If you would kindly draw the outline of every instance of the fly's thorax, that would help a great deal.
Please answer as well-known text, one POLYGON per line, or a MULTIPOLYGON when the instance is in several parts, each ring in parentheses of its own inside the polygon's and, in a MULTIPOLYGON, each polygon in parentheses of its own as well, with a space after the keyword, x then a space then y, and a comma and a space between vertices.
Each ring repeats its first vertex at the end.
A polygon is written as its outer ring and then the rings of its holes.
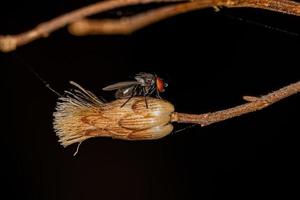
POLYGON ((138 73, 135 77, 135 78, 139 84, 143 87, 150 87, 155 84, 155 77, 154 75, 149 73, 141 72, 142 73, 138 73))

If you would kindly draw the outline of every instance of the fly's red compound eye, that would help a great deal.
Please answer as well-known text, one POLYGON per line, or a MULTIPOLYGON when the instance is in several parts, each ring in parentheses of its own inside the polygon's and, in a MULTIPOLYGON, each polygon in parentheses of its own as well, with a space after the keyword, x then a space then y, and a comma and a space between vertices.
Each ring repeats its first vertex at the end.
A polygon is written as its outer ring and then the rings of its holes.
POLYGON ((156 80, 156 86, 158 91, 160 92, 164 92, 165 90, 165 84, 163 80, 161 78, 157 77, 156 80))

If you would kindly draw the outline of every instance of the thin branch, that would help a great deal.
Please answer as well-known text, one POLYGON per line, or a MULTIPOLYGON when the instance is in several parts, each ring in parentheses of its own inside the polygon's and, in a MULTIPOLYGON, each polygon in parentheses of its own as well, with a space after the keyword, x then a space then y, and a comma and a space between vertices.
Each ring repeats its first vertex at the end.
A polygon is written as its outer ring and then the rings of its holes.
POLYGON ((245 114, 260 110, 271 105, 276 102, 295 94, 300 92, 300 80, 299 82, 294 83, 275 91, 263 96, 259 97, 251 97, 247 96, 243 98, 250 102, 228 109, 215 112, 196 115, 197 114, 192 114, 178 113, 176 112, 172 114, 172 121, 180 123, 190 123, 199 124, 202 126, 206 126, 218 122, 222 121, 245 114))
POLYGON ((39 38, 49 36, 49 34, 56 30, 61 28, 68 24, 72 23, 83 18, 99 13, 121 7, 140 4, 156 3, 167 2, 177 2, 182 0, 110 0, 106 1, 102 1, 79 9, 65 14, 55 18, 51 20, 40 24, 31 30, 20 34, 14 35, 8 35, 6 36, 0 35, 0 51, 7 52, 13 51, 19 46, 21 46, 31 42, 39 38))
MULTIPOLYGON (((102 30, 104 30, 103 26, 105 25, 107 30, 111 30, 111 33, 121 32, 128 33, 142 27, 165 18, 193 10, 208 7, 215 7, 222 6, 231 8, 240 7, 249 7, 269 10, 297 16, 300 16, 300 3, 288 0, 194 0, 194 2, 190 2, 179 5, 171 6, 164 8, 160 8, 156 11, 148 12, 126 20, 122 19, 120 22, 114 21, 110 21, 102 22, 102 30), (128 30, 125 28, 129 23, 128 30)), ((67 25, 83 19, 91 15, 99 13, 113 9, 131 5, 151 3, 170 2, 174 2, 179 0, 109 0, 90 5, 68 13, 41 24, 33 29, 23 33, 15 35, 0 36, 0 51, 5 52, 13 51, 19 46, 26 44, 42 37, 46 37, 54 31, 67 25)), ((96 28, 89 28, 94 35, 96 28)), ((105 32, 109 34, 109 31, 105 32)))
POLYGON ((124 17, 120 19, 114 19, 96 20, 86 19, 78 21, 73 24, 69 25, 69 31, 73 34, 79 36, 99 34, 129 34, 133 32, 151 24, 170 17, 195 10, 202 9, 210 7, 215 7, 215 8, 223 6, 230 8, 244 7, 248 7, 264 9, 293 15, 300 16, 300 3, 284 0, 196 0, 196 1, 167 6, 153 10, 129 17, 124 17))
POLYGON ((69 28, 70 33, 78 36, 82 36, 92 34, 129 34, 133 32, 151 24, 170 17, 190 11, 199 9, 204 8, 212 7, 212 0, 205 0, 199 1, 200 0, 196 1, 166 6, 135 15, 131 17, 124 17, 120 19, 86 19, 80 20, 70 25, 69 28))
MULTIPOLYGON (((300 3, 295 1, 287 0, 220 0, 219 4, 220 6, 224 6, 230 8, 236 8, 245 7, 263 9, 278 12, 284 13, 297 16, 300 16, 300 3)), ((219 1, 219 0, 215 0, 218 1, 219 1)))

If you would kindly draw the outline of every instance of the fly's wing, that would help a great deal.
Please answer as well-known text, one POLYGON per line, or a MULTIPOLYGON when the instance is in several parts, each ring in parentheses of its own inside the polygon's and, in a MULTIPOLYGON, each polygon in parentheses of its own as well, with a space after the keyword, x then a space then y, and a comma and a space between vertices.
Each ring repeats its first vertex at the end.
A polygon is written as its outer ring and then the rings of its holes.
POLYGON ((125 98, 129 98, 136 95, 136 91, 137 93, 136 87, 137 85, 136 84, 129 87, 123 88, 118 89, 115 94, 115 98, 120 99, 125 98))
POLYGON ((119 82, 105 87, 101 90, 108 91, 110 91, 115 90, 127 88, 137 84, 139 83, 136 81, 125 81, 123 82, 119 82))

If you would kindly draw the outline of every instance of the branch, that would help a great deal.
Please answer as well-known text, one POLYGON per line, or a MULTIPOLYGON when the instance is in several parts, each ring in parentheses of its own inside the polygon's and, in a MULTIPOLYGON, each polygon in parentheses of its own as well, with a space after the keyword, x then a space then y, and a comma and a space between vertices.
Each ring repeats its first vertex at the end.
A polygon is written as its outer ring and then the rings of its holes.
POLYGON ((221 5, 219 6, 224 6, 230 8, 246 7, 253 8, 263 9, 272 11, 279 12, 291 15, 300 16, 300 3, 298 2, 293 1, 289 0, 221 0, 219 4, 221 5))
MULTIPOLYGON (((231 8, 240 7, 249 7, 269 10, 297 16, 300 16, 300 3, 288 0, 193 0, 195 1, 172 6, 168 6, 164 8, 159 8, 156 10, 140 14, 132 18, 121 18, 120 21, 102 21, 99 25, 91 22, 87 29, 87 31, 79 30, 87 35, 90 31, 93 35, 99 30, 100 33, 113 34, 118 33, 128 33, 160 20, 182 13, 198 9, 209 7, 215 7, 222 6, 231 8)), ((179 2, 183 0, 106 0, 108 1, 99 2, 65 14, 46 22, 42 23, 33 29, 23 33, 15 35, 0 36, 0 51, 5 52, 9 52, 14 50, 19 46, 24 45, 42 37, 46 37, 52 32, 69 24, 71 24, 89 16, 113 9, 131 5, 152 3, 169 2, 179 2)), ((75 25, 69 29, 75 34, 79 35, 81 34, 75 31, 74 30, 75 25)), ((82 23, 81 24, 81 28, 82 30, 82 25, 87 25, 82 23)))
POLYGON ((135 15, 131 17, 124 17, 120 19, 86 19, 80 20, 70 25, 69 28, 70 33, 74 35, 81 36, 93 34, 129 34, 133 32, 151 24, 170 17, 187 12, 194 10, 205 8, 212 7, 212 0, 200 0, 196 1, 166 6, 135 15))
POLYGON ((293 15, 300 16, 300 4, 296 2, 284 0, 195 0, 195 1, 183 3, 180 4, 167 6, 136 15, 131 17, 124 17, 120 19, 110 20, 111 19, 101 20, 94 20, 88 19, 80 20, 69 26, 69 31, 73 34, 79 36, 101 34, 129 34, 133 32, 151 24, 170 17, 195 10, 202 9, 210 7, 214 7, 223 6, 230 8, 241 7, 248 7, 264 9, 279 12, 293 15))
POLYGON ((196 115, 194 114, 188 114, 175 112, 172 114, 171 121, 179 123, 190 123, 199 124, 202 126, 206 126, 218 122, 222 121, 249 113, 262 109, 271 105, 276 102, 295 94, 300 92, 300 80, 299 82, 294 83, 275 91, 263 96, 259 97, 245 96, 244 99, 250 102, 228 109, 215 112, 196 115))
POLYGON ((217 1, 209 0, 199 0, 191 2, 184 3, 177 5, 173 5, 160 8, 144 13, 136 15, 132 17, 125 17, 120 19, 114 20, 91 20, 87 19, 76 22, 69 27, 70 32, 75 35, 79 36, 93 34, 128 34, 140 29, 146 26, 166 18, 176 15, 195 10, 210 7, 224 6, 233 8, 236 7, 249 7, 265 9, 279 12, 286 13, 293 15, 300 15, 300 10, 299 3, 288 1, 269 0, 251 1, 234 1, 236 0, 231 1, 215 0, 217 1))
POLYGON ((69 24, 86 17, 99 13, 121 7, 139 4, 155 3, 168 2, 178 2, 178 0, 109 0, 107 1, 99 2, 62 15, 51 20, 40 24, 31 30, 20 34, 14 35, 8 35, 6 36, 0 35, 0 51, 9 52, 15 50, 18 46, 22 46, 35 40, 42 37, 48 37, 50 33, 65 26, 65 25, 69 24))

